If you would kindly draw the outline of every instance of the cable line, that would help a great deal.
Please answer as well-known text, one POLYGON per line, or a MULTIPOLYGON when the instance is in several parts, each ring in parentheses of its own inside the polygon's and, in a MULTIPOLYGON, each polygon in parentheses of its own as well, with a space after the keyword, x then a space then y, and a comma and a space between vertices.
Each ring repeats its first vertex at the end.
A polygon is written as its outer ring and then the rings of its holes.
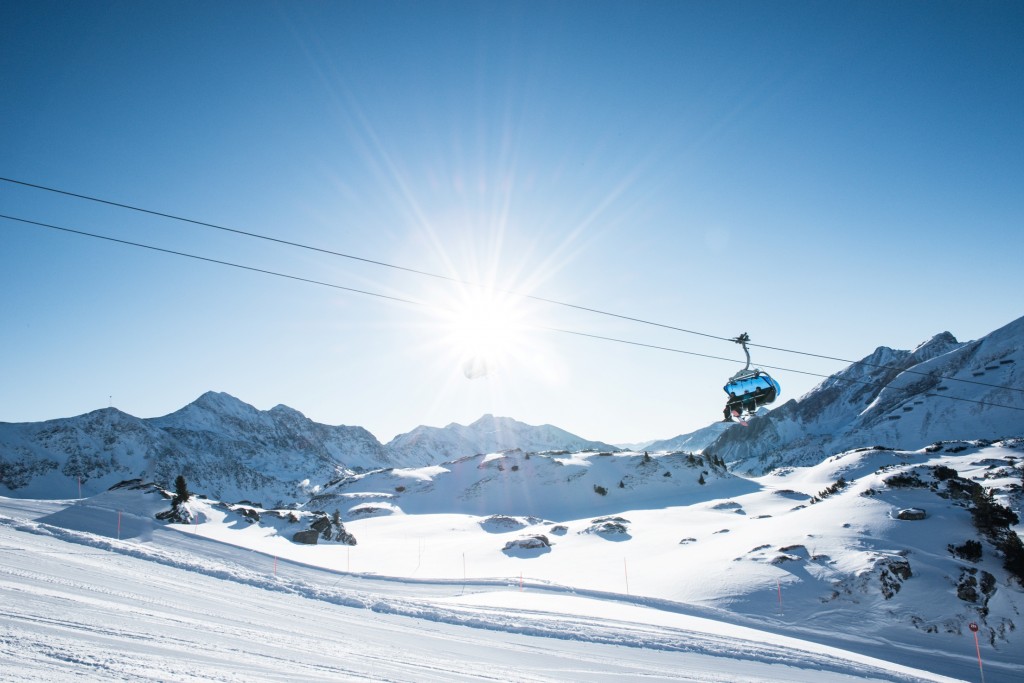
POLYGON ((400 271, 433 278, 453 283, 476 287, 546 303, 650 325, 729 342, 730 338, 694 331, 583 306, 500 288, 472 281, 393 264, 332 250, 189 218, 114 201, 4 177, 0 177, 1 181, 125 209, 266 241, 357 261, 400 271))
MULTIPOLYGON (((733 359, 644 343, 569 330, 547 327, 540 327, 540 329, 624 344, 724 361, 735 363, 733 359)), ((861 384, 869 386, 913 393, 911 389, 904 387, 893 387, 889 384, 851 378, 841 377, 837 374, 827 375, 777 366, 761 364, 760 367, 839 381, 861 384)), ((920 392, 914 395, 941 398, 946 398, 991 407, 997 407, 1020 411, 1024 412, 1024 408, 1002 404, 987 402, 935 393, 920 392)))
POLYGON ((269 275, 366 295, 413 305, 429 306, 427 304, 404 298, 357 289, 297 276, 192 254, 83 231, 1 214, 0 218, 11 220, 68 233, 80 235, 169 254, 269 275))
MULTIPOLYGON (((734 341, 734 337, 725 337, 640 318, 496 287, 480 283, 403 266, 243 230, 114 201, 0 176, 0 181, 169 219, 261 240, 361 262, 400 271, 519 297, 526 299, 674 331, 722 341, 734 341)), ((853 360, 760 344, 748 343, 753 347, 856 365, 861 365, 958 382, 1024 393, 1024 389, 961 378, 936 376, 929 373, 869 362, 864 360, 853 360)))
MULTIPOLYGON (((41 222, 0 214, 0 218, 71 234, 88 237, 216 264, 355 293, 445 312, 453 312, 453 310, 419 301, 339 285, 288 274, 154 246, 41 222)), ((734 363, 734 359, 611 337, 553 327, 536 325, 531 327, 535 329, 618 343, 657 350, 734 363)), ((848 378, 768 365, 761 366, 792 373, 863 384, 876 387, 911 392, 910 389, 856 379, 848 378)), ((1024 408, 941 394, 921 393, 920 395, 962 401, 989 407, 1002 408, 1024 412, 1024 408)))

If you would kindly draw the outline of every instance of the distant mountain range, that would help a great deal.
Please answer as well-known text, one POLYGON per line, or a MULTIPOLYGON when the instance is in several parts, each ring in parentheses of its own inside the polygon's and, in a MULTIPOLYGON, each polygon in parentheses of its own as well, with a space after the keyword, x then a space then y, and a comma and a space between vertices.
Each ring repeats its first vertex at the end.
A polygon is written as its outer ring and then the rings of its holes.
MULTIPOLYGON (((182 473, 193 489, 223 500, 248 499, 270 505, 305 502, 339 480, 360 472, 391 467, 421 467, 475 455, 518 449, 527 452, 556 451, 619 451, 609 443, 587 440, 551 425, 531 426, 509 418, 486 415, 468 426, 452 423, 443 428, 420 426, 384 445, 362 427, 321 425, 284 405, 263 412, 227 394, 208 392, 177 412, 158 418, 140 419, 109 407, 76 417, 36 423, 0 423, 0 494, 34 498, 66 498, 94 494, 121 480, 139 477, 167 485, 182 473)), ((750 421, 748 427, 721 422, 668 440, 649 442, 642 450, 653 452, 705 452, 722 459, 736 472, 762 473, 781 466, 815 464, 832 454, 872 445, 911 450, 942 440, 999 438, 1024 435, 1024 322, 1024 317, 974 342, 962 343, 945 331, 910 352, 880 347, 874 353, 833 376, 805 395, 750 421)))
POLYGON ((516 448, 526 451, 546 451, 563 450, 573 452, 587 450, 616 452, 621 449, 603 442, 587 440, 551 425, 531 426, 506 417, 484 416, 467 426, 452 423, 443 428, 420 426, 410 432, 395 437, 386 447, 389 456, 394 462, 427 464, 441 462, 469 455, 491 453, 516 448))
POLYGON ((655 452, 673 452, 680 451, 700 453, 736 423, 716 422, 695 431, 664 440, 648 442, 636 450, 655 452))
POLYGON ((181 473, 193 489, 223 500, 252 499, 269 505, 304 502, 329 482, 362 471, 390 467, 422 466, 458 457, 518 447, 534 450, 618 450, 614 446, 581 438, 549 425, 535 427, 507 418, 486 415, 468 426, 452 424, 442 429, 422 426, 383 445, 363 427, 323 425, 282 404, 263 412, 225 393, 208 392, 178 411, 160 418, 140 419, 110 407, 79 416, 36 423, 0 423, 0 494, 35 498, 65 498, 96 493, 124 479, 142 478, 168 485, 181 473))

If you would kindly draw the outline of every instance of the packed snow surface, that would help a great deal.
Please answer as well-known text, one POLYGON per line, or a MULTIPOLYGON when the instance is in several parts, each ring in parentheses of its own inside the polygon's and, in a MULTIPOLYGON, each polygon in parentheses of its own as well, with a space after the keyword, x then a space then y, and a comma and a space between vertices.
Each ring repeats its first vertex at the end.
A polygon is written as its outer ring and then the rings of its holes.
POLYGON ((977 536, 967 511, 939 487, 890 487, 884 482, 895 474, 917 475, 925 484, 939 465, 990 487, 999 499, 1019 509, 1021 443, 1015 442, 953 445, 912 452, 862 449, 756 479, 734 477, 709 459, 683 455, 650 457, 638 453, 533 455, 518 452, 484 455, 428 468, 382 471, 351 478, 323 494, 321 510, 338 512, 359 544, 292 542, 303 517, 193 497, 187 504, 193 524, 164 523, 154 519, 170 502, 153 487, 123 487, 82 499, 59 501, 0 498, 0 580, 5 618, 0 623, 0 679, 23 681, 85 680, 662 681, 927 681, 978 680, 976 645, 966 624, 980 622, 986 681, 1019 680, 1024 663, 1016 626, 1024 599, 988 541, 976 563, 955 557, 945 547, 977 536), (956 591, 970 571, 993 577, 987 592, 967 602, 956 591), (895 512, 911 506, 927 510, 922 521, 900 521, 895 512), (480 497, 507 506, 478 514, 480 497), (541 535, 549 542, 516 546, 508 541, 541 535), (848 486, 821 497, 840 476, 848 486))

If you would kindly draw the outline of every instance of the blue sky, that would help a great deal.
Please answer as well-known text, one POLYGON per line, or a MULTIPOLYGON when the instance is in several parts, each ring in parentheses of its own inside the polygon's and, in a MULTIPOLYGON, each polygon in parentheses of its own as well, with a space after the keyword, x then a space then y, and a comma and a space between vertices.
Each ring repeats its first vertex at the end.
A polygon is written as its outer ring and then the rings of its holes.
MULTIPOLYGON (((1024 248, 1024 5, 1018 2, 397 2, 93 2, 3 2, 0 13, 0 175, 460 279, 725 337, 745 331, 762 344, 858 360, 881 345, 908 349, 944 330, 974 339, 1022 315, 1016 264, 1024 248)), ((34 421, 83 413, 111 404, 140 418, 167 414, 209 390, 226 391, 264 410, 282 402, 323 423, 364 425, 384 442, 420 424, 467 423, 489 412, 614 442, 672 437, 720 418, 723 381, 741 365, 536 329, 553 327, 737 359, 737 345, 505 295, 481 296, 492 317, 492 374, 470 381, 462 373, 467 322, 457 312, 482 295, 471 287, 144 215, 0 182, 0 213, 422 302, 413 306, 0 220, 0 310, 2 314, 0 421, 34 421)), ((844 364, 755 349, 755 362, 828 375, 844 364)), ((777 370, 785 400, 809 391, 821 378, 777 370)))

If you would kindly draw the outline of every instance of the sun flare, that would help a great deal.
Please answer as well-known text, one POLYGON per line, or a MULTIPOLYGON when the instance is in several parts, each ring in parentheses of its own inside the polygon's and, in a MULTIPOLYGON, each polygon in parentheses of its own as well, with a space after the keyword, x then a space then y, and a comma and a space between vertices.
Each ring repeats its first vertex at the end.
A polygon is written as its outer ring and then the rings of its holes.
POLYGON ((519 352, 522 346, 524 327, 522 310, 516 305, 517 301, 488 290, 481 290, 477 292, 467 292, 460 303, 452 312, 452 325, 451 336, 461 358, 463 373, 471 380, 490 374, 498 369, 519 352))

